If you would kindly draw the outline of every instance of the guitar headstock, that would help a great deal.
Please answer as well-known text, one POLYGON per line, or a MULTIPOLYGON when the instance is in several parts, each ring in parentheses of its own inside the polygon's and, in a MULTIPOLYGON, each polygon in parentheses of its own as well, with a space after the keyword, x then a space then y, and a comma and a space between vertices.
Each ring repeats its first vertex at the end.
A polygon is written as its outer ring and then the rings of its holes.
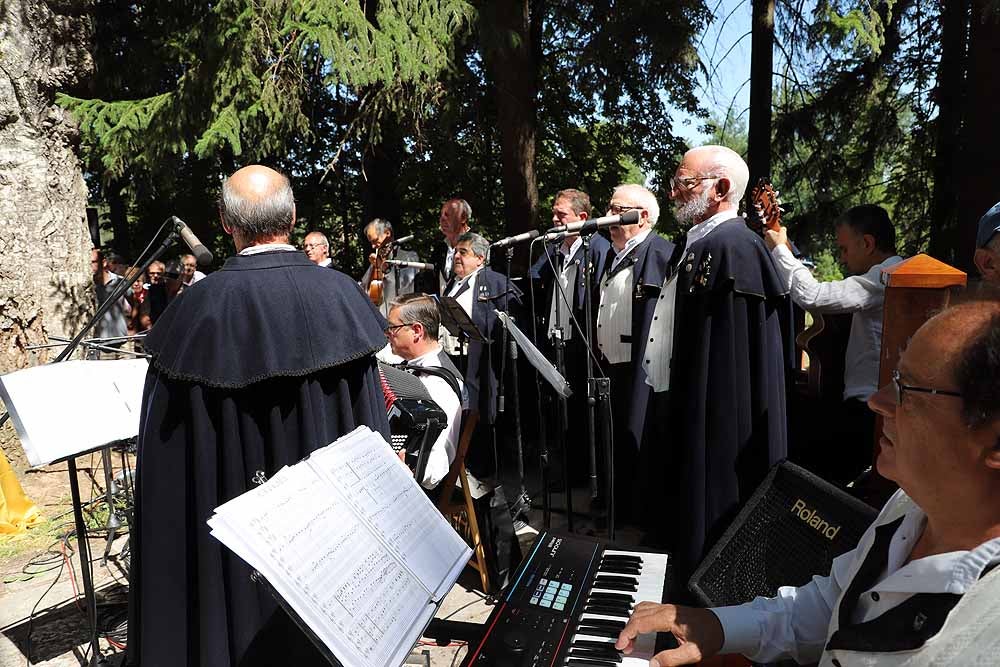
POLYGON ((761 230, 772 230, 777 231, 781 229, 781 205, 780 194, 766 178, 761 178, 751 191, 748 213, 752 209, 756 214, 761 230))

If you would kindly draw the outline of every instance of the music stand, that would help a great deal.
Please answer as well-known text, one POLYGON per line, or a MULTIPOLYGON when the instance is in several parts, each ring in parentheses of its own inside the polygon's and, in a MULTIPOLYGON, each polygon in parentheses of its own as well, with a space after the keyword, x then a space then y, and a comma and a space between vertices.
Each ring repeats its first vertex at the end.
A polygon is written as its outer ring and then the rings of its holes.
POLYGON ((471 318, 454 297, 431 295, 438 307, 441 323, 449 333, 459 341, 460 355, 460 369, 464 377, 467 371, 467 343, 473 341, 487 344, 487 341, 471 318))

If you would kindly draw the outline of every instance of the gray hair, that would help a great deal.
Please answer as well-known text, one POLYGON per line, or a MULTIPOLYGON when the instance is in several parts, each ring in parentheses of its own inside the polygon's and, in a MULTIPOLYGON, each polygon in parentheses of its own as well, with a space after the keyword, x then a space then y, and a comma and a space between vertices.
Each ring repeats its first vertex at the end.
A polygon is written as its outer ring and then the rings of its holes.
POLYGON ((471 231, 464 233, 457 238, 455 245, 465 242, 470 243, 473 253, 477 256, 485 259, 489 251, 490 243, 486 238, 479 234, 471 231))
POLYGON ((470 223, 472 216, 472 209, 470 204, 466 200, 459 198, 453 198, 444 203, 446 204, 454 203, 459 208, 466 223, 470 223))
POLYGON ((650 227, 655 226, 659 218, 660 210, 658 203, 654 194, 646 188, 637 184, 623 184, 616 187, 613 192, 612 199, 621 192, 629 201, 647 211, 649 223, 650 227))
POLYGON ((732 186, 724 199, 729 202, 738 205, 745 193, 749 180, 749 170, 747 165, 740 155, 728 147, 717 145, 707 145, 693 148, 687 153, 708 152, 708 170, 704 175, 711 175, 727 178, 732 186))
POLYGON ((288 178, 280 174, 281 182, 268 196, 255 199, 244 198, 230 186, 230 177, 223 182, 221 195, 218 203, 223 222, 231 229, 247 240, 286 235, 290 233, 294 221, 295 207, 294 195, 288 178))
POLYGON ((321 244, 328 248, 330 247, 329 241, 326 235, 322 232, 317 230, 313 230, 306 234, 306 240, 311 236, 319 237, 321 244))
POLYGON ((369 229, 374 229, 376 234, 380 236, 387 232, 392 235, 393 231, 393 228, 391 223, 387 220, 380 218, 375 218, 368 223, 364 228, 366 235, 369 229))
POLYGON ((427 338, 437 341, 440 324, 440 314, 435 300, 427 294, 421 293, 411 293, 398 297, 390 302, 390 309, 399 309, 400 324, 410 324, 419 323, 424 327, 427 338))

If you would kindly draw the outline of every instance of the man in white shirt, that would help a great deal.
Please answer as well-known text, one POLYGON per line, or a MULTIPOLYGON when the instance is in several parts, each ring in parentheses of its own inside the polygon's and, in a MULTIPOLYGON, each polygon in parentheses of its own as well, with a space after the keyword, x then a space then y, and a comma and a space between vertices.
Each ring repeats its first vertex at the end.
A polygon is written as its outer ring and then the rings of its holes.
POLYGON ((205 278, 206 274, 197 269, 197 260, 193 254, 185 254, 180 257, 182 270, 181 279, 184 287, 189 287, 195 283, 205 278))
POLYGON ((322 267, 330 267, 332 263, 329 253, 329 242, 326 236, 322 232, 316 231, 311 231, 305 236, 303 249, 309 260, 322 267))
MULTIPOLYGON (((128 319, 131 315, 132 308, 128 299, 131 295, 131 287, 123 296, 105 312, 101 319, 96 322, 93 329, 93 335, 97 338, 111 338, 124 337, 128 335, 127 326, 128 319)), ((119 282, 124 278, 120 275, 111 271, 110 262, 102 250, 95 248, 91 250, 91 267, 93 275, 97 305, 100 306, 117 287, 119 282)), ((111 345, 120 345, 121 341, 111 343, 111 345)))
POLYGON ((840 281, 818 282, 804 265, 794 258, 787 244, 787 230, 765 232, 765 238, 780 276, 795 303, 806 310, 821 313, 853 313, 850 333, 845 356, 844 389, 841 402, 832 410, 824 410, 826 422, 821 430, 830 437, 816 439, 814 419, 808 426, 810 434, 809 450, 803 453, 822 477, 839 484, 849 483, 871 464, 874 432, 874 417, 864 403, 876 391, 881 347, 883 308, 885 288, 881 279, 882 270, 903 261, 895 252, 895 232, 887 212, 877 205, 862 205, 849 209, 836 225, 836 237, 842 263, 851 275, 840 281))
POLYGON ((671 631, 681 647, 653 656, 652 666, 690 664, 718 653, 742 653, 757 663, 791 657, 801 663, 819 661, 820 667, 858 665, 993 665, 1000 650, 1000 571, 993 569, 1000 559, 1000 452, 1000 302, 980 301, 954 307, 929 320, 916 332, 902 356, 893 380, 869 398, 869 406, 885 419, 878 472, 901 485, 854 550, 835 559, 829 576, 818 576, 805 586, 780 588, 776 598, 760 598, 743 605, 708 610, 641 602, 616 643, 627 652, 638 633, 671 631))
POLYGON ((438 307, 432 298, 424 294, 409 294, 399 297, 391 303, 388 317, 387 336, 393 353, 399 356, 411 367, 430 367, 439 368, 451 373, 459 389, 458 393, 445 378, 430 374, 416 373, 432 398, 447 416, 447 426, 439 435, 429 453, 423 479, 419 480, 425 489, 434 489, 446 476, 455 457, 460 436, 463 395, 461 374, 442 349, 437 340, 440 321, 438 307))

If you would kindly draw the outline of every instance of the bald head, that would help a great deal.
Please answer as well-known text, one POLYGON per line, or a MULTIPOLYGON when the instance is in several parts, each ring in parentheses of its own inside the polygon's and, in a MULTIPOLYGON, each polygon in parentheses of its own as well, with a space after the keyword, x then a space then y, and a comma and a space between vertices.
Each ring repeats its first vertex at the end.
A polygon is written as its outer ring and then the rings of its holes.
POLYGON ((724 146, 714 145, 706 145, 689 150, 685 155, 682 163, 702 175, 712 175, 727 179, 729 183, 728 189, 724 194, 724 200, 732 204, 738 205, 746 190, 749 178, 749 171, 747 165, 738 153, 724 146))
POLYGON ((949 386, 955 386, 962 395, 962 414, 967 427, 975 429, 1000 420, 1000 301, 983 300, 965 303, 945 310, 924 324, 914 337, 914 342, 920 337, 935 347, 937 353, 930 365, 949 386))
POLYGON ((295 206, 293 193, 288 179, 280 173, 262 165, 251 165, 236 172, 224 181, 219 206, 224 228, 233 236, 238 248, 257 244, 273 242, 286 242, 295 219, 295 206))

